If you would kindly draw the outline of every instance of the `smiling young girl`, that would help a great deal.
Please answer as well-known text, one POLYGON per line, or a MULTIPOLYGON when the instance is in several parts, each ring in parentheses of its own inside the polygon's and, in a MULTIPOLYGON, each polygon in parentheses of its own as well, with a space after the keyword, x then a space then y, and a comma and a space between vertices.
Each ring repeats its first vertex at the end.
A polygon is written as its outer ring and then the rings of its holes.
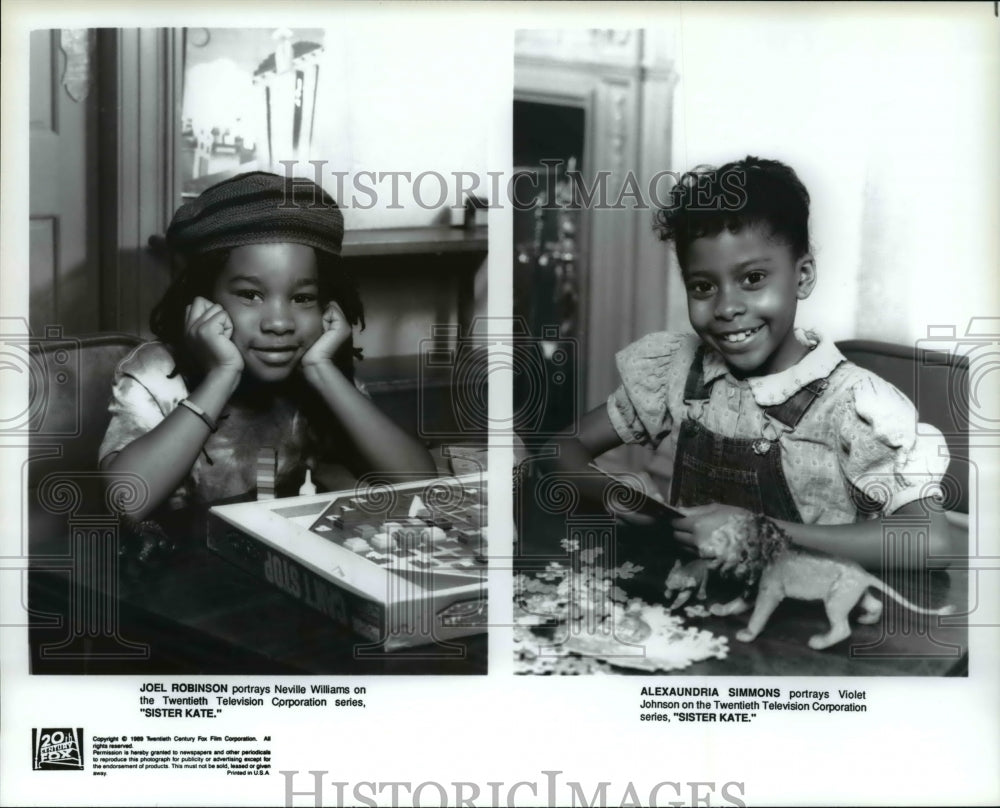
POLYGON ((100 449, 100 464, 105 471, 134 473, 144 480, 150 492, 146 504, 132 515, 140 519, 165 504, 171 511, 254 494, 259 450, 266 447, 276 451, 276 495, 296 494, 307 469, 321 460, 340 460, 358 471, 377 470, 418 477, 434 474, 434 463, 425 449, 380 412, 354 382, 352 326, 365 324, 357 287, 340 262, 344 217, 332 199, 313 183, 255 171, 217 184, 177 211, 167 232, 167 245, 177 271, 171 286, 151 315, 151 328, 160 340, 139 345, 118 367, 113 381, 111 421, 100 449))
MULTIPOLYGON (((731 517, 752 512, 772 517, 800 545, 849 557, 871 568, 883 565, 883 521, 897 514, 915 514, 931 520, 929 554, 948 555, 951 551, 947 527, 937 503, 929 502, 949 463, 944 441, 931 427, 920 428, 913 404, 889 383, 845 360, 832 341, 795 327, 797 303, 812 294, 818 276, 808 237, 809 194, 793 170, 780 162, 749 157, 715 169, 691 172, 673 189, 670 206, 657 213, 659 236, 674 243, 685 286, 693 334, 652 333, 626 348, 615 357, 622 382, 603 405, 582 417, 575 437, 560 438, 560 466, 578 469, 606 451, 624 443, 658 444, 668 440, 675 459, 670 501, 686 514, 673 522, 675 538, 698 546, 731 517)), ((927 558, 913 548, 892 561, 895 566, 922 566, 927 558)))

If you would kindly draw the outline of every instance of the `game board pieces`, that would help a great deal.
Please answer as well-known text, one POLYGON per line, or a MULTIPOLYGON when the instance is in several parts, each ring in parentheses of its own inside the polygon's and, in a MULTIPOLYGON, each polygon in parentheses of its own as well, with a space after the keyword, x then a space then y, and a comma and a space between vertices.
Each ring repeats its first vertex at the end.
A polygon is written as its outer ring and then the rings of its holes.
POLYGON ((422 586, 442 589, 467 583, 482 573, 487 565, 484 492, 479 488, 464 485, 455 498, 442 498, 448 505, 431 507, 420 495, 401 496, 391 511, 373 512, 364 496, 341 497, 331 503, 311 527, 313 532, 404 578, 410 579, 422 586))
POLYGON ((428 510, 424 505, 419 495, 415 495, 411 501, 408 513, 408 517, 412 518, 430 515, 428 510))
POLYGON ((369 543, 374 549, 380 553, 385 553, 395 544, 387 533, 376 533, 367 539, 369 543))
POLYGON ((373 549, 371 545, 362 538, 358 537, 355 537, 344 540, 344 547, 354 552, 361 554, 365 554, 373 549))

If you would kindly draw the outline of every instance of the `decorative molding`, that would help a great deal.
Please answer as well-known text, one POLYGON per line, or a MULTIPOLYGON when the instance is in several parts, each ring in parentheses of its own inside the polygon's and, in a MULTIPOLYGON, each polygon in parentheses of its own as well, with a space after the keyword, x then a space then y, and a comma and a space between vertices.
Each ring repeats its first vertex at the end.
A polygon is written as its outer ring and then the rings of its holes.
POLYGON ((627 128, 628 120, 629 88, 618 85, 612 88, 610 95, 609 126, 609 142, 612 170, 616 176, 622 173, 625 169, 626 150, 629 139, 627 128))
POLYGON ((564 29, 560 30, 522 30, 515 32, 514 57, 535 57, 563 63, 594 64, 634 68, 639 66, 642 55, 642 31, 635 29, 564 29))
POLYGON ((147 315, 170 281, 160 258, 147 249, 151 236, 164 232, 180 200, 176 144, 180 131, 182 35, 178 29, 142 29, 116 29, 106 32, 102 56, 102 145, 105 209, 116 213, 106 217, 104 236, 106 254, 103 261, 106 289, 114 291, 103 300, 102 328, 140 335, 148 334, 147 315))
MULTIPOLYGON (((677 77, 670 59, 676 34, 672 30, 588 30, 570 31, 521 31, 515 36, 515 97, 519 100, 584 108, 587 121, 583 159, 584 179, 591 186, 598 171, 608 171, 608 197, 615 201, 632 171, 640 184, 660 171, 671 168, 672 99, 677 77)), ((579 330, 581 341, 581 411, 597 406, 618 383, 613 354, 645 332, 663 329, 668 305, 669 249, 655 239, 649 209, 581 210, 578 244, 579 330)))
POLYGON ((61 82, 67 93, 73 101, 78 103, 88 97, 91 81, 91 40, 90 29, 61 29, 60 34, 60 47, 66 58, 61 82))

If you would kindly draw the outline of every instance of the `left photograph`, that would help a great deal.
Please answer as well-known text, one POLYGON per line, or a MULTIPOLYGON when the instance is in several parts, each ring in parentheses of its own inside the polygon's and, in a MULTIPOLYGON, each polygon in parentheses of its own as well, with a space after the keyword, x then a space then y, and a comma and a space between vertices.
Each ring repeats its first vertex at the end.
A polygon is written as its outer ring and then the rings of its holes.
POLYGON ((421 41, 420 54, 400 52, 380 30, 152 28, 33 30, 30 51, 30 298, 28 319, 4 319, 4 352, 28 380, 28 404, 15 429, 28 437, 29 457, 22 476, 31 670, 32 674, 485 674, 487 670, 487 345, 480 326, 487 312, 487 100, 468 96, 462 54, 421 41))

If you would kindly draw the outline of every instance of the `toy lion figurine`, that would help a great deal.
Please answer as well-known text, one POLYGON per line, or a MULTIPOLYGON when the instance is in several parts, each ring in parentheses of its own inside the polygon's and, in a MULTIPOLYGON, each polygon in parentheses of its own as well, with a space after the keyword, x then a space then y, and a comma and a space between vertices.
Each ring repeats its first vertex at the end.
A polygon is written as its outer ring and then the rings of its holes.
MULTIPOLYGON (((951 605, 935 610, 918 607, 855 562, 795 546, 779 526, 765 516, 750 515, 731 519, 715 531, 699 548, 700 555, 711 559, 710 567, 730 574, 747 584, 748 590, 757 585, 756 603, 747 627, 736 634, 738 640, 749 643, 759 635, 776 607, 786 597, 804 600, 823 600, 831 629, 825 634, 814 635, 807 643, 815 650, 825 649, 849 637, 852 632, 847 617, 860 600, 862 614, 857 618, 860 624, 873 624, 881 618, 883 603, 867 591, 869 587, 878 589, 907 608, 922 614, 941 615, 953 613, 951 605)), ((749 606, 745 594, 728 603, 711 605, 711 613, 722 616, 744 612, 749 606)))
POLYGON ((707 596, 707 580, 709 572, 715 562, 711 559, 699 558, 682 565, 681 561, 677 558, 666 579, 664 595, 668 600, 676 594, 673 601, 667 608, 672 611, 684 605, 695 591, 699 600, 705 600, 707 596))

